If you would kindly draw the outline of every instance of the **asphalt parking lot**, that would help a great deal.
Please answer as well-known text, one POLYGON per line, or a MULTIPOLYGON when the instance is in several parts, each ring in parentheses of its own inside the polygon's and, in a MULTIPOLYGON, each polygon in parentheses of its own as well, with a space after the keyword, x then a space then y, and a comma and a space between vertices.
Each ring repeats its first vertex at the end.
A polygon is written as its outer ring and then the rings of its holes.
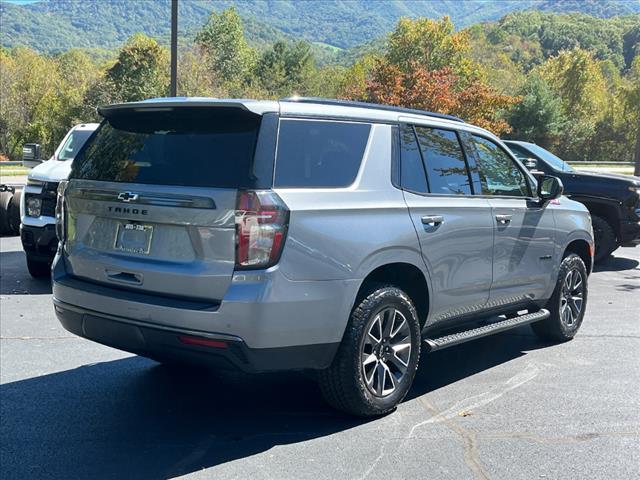
POLYGON ((52 310, 50 284, 29 278, 18 237, 0 239, 0 466, 2 479, 49 478, 225 478, 280 479, 405 478, 490 479, 575 478, 630 479, 640 477, 640 248, 619 250, 591 276, 587 315, 581 330, 572 343, 547 345, 537 340, 526 327, 425 356, 410 395, 393 414, 369 421, 344 417, 325 406, 312 379, 302 374, 250 376, 171 368, 72 336, 59 325, 52 310))

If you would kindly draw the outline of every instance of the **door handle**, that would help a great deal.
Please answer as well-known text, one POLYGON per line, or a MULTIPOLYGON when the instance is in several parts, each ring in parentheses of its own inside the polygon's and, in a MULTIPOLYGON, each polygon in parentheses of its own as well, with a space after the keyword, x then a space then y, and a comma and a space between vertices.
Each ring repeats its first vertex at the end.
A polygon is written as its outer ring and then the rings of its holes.
POLYGON ((504 225, 509 224, 511 221, 512 215, 506 215, 500 214, 495 216, 496 219, 499 224, 504 225))
POLYGON ((445 221, 444 220, 443 216, 439 215, 426 215, 428 216, 423 216, 421 219, 423 225, 430 226, 436 226, 441 224, 445 221))

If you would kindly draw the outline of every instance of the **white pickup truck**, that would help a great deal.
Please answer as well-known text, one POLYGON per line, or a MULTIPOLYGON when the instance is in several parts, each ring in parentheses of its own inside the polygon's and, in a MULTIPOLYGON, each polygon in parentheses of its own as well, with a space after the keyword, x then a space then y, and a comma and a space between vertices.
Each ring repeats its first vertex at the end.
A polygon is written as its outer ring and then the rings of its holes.
POLYGON ((55 229, 55 217, 56 195, 59 182, 67 179, 70 173, 73 159, 89 137, 100 125, 96 123, 83 123, 75 126, 67 133, 51 158, 47 161, 39 160, 39 146, 35 144, 28 144, 23 147, 23 165, 27 167, 34 167, 28 174, 27 183, 22 194, 20 211, 21 217, 21 225, 20 229, 22 245, 26 254, 28 270, 33 277, 42 277, 50 275, 50 268, 57 249, 58 242, 55 229))

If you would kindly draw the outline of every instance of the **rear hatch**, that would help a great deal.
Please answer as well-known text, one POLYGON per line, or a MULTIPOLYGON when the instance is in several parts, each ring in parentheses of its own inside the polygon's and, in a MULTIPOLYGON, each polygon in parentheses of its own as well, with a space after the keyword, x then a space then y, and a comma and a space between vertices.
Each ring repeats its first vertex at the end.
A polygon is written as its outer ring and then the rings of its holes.
POLYGON ((265 130, 275 130, 276 114, 259 115, 239 106, 143 106, 102 110, 105 119, 95 135, 75 159, 65 195, 66 227, 65 254, 69 275, 95 283, 155 295, 215 303, 222 299, 231 281, 235 259, 235 215, 237 191, 243 189, 270 188, 276 135, 265 130))

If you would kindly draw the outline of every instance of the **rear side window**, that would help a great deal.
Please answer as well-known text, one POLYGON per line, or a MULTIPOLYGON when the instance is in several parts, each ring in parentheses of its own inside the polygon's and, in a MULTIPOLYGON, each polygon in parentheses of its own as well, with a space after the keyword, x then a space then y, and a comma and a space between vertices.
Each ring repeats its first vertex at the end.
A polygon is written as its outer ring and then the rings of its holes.
POLYGON ((163 111, 127 112, 115 114, 102 124, 94 136, 74 160, 71 177, 91 180, 166 185, 229 188, 253 188, 270 184, 261 185, 254 171, 254 152, 260 126, 261 117, 235 108, 194 108, 182 107, 163 111))
POLYGON ((525 176, 512 159, 495 143, 485 138, 474 135, 473 142, 476 152, 476 156, 482 188, 482 194, 487 195, 512 196, 520 197, 529 195, 529 189, 525 176))
POLYGON ((471 195, 470 182, 465 157, 458 139, 456 133, 452 131, 425 127, 416 127, 416 131, 426 167, 430 192, 434 194, 452 194, 471 195))
POLYGON ((403 125, 400 130, 401 148, 401 184, 404 189, 418 193, 428 193, 428 188, 425 172, 421 155, 414 131, 413 127, 408 125, 403 125))
POLYGON ((292 188, 315 187, 336 188, 350 186, 357 176, 368 140, 371 127, 369 124, 346 122, 284 119, 280 123, 274 182, 275 187, 288 187, 292 188))

